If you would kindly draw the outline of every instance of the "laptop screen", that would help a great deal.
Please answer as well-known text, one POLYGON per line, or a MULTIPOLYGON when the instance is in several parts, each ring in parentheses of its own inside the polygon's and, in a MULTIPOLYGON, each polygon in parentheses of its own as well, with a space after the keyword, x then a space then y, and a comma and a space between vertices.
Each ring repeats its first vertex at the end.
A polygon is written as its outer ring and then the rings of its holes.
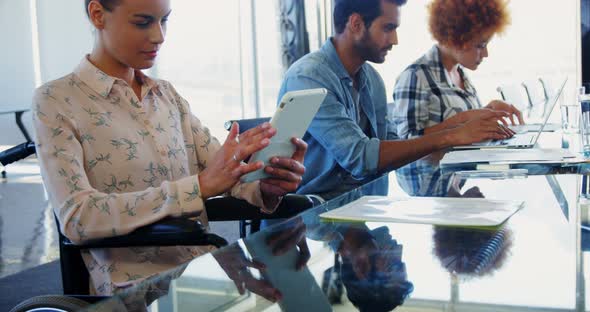
POLYGON ((563 92, 564 86, 566 85, 568 78, 566 77, 558 90, 552 97, 548 98, 546 103, 545 104, 549 103, 550 107, 545 117, 543 122, 540 127, 538 131, 535 135, 534 139, 531 143, 536 144, 539 137, 547 123, 550 116, 554 108, 557 103, 559 98, 563 92))

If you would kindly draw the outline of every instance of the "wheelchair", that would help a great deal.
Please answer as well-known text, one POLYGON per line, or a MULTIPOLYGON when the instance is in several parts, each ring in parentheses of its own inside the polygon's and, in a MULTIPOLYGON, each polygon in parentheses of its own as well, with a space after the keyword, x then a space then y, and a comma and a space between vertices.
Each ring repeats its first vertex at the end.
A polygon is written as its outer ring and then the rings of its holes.
MULTIPOLYGON (((63 290, 63 295, 52 295, 38 296, 24 301, 13 308, 10 312, 39 311, 78 311, 106 297, 89 296, 89 276, 80 253, 81 249, 150 246, 166 246, 183 245, 187 246, 210 245, 220 248, 228 244, 225 239, 215 234, 207 232, 204 226, 197 221, 186 218, 166 218, 158 222, 138 229, 126 235, 107 238, 86 242, 82 245, 75 245, 59 231, 59 220, 55 217, 59 235, 60 262, 63 290)), ((240 236, 244 237, 246 233, 246 226, 250 225, 251 233, 257 231, 261 219, 281 219, 291 217, 318 204, 318 199, 312 196, 287 194, 274 214, 263 214, 258 207, 253 206, 243 200, 230 197, 216 197, 207 200, 205 204, 209 222, 224 221, 240 221, 240 236)), ((0 153, 0 163, 5 166, 35 154, 35 144, 31 140, 0 153)))

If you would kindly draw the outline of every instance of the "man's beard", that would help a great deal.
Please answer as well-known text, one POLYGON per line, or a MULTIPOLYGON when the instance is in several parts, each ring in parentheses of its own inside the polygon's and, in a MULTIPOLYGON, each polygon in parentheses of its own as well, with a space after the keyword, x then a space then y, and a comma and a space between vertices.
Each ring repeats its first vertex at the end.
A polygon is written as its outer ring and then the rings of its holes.
POLYGON ((360 42, 355 45, 358 54, 363 60, 375 63, 383 63, 385 60, 385 56, 383 52, 389 49, 382 49, 376 46, 371 39, 368 31, 366 31, 362 38, 360 42))

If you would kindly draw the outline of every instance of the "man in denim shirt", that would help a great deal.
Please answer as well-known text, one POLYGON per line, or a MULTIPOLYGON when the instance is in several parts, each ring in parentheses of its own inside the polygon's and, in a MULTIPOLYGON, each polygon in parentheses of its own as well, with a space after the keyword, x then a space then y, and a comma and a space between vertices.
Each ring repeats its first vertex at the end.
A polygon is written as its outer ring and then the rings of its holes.
MULTIPOLYGON (((396 140, 395 129, 389 122, 385 87, 381 77, 373 67, 365 62, 383 63, 387 52, 398 43, 396 30, 400 23, 400 8, 407 0, 336 0, 334 11, 334 20, 336 35, 328 40, 318 51, 308 54, 293 64, 287 72, 279 93, 279 99, 288 91, 318 88, 327 88, 328 94, 303 139, 309 144, 305 160, 306 172, 297 192, 304 194, 317 194, 325 198, 332 198, 378 177, 385 172, 399 167, 437 150, 456 145, 469 144, 487 139, 502 139, 510 135, 497 123, 498 118, 506 117, 505 113, 491 111, 481 119, 472 120, 458 127, 409 140, 396 140)), ((374 183, 374 195, 386 195, 388 189, 387 178, 378 183, 374 183)))

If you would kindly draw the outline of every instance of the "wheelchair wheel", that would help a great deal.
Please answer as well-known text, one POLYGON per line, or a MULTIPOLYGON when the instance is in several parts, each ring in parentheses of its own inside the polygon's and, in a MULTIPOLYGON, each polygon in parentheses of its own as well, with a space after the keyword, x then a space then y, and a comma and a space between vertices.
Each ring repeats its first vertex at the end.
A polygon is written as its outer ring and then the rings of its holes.
POLYGON ((59 295, 46 295, 44 296, 39 296, 31 298, 22 302, 9 311, 12 312, 24 312, 28 311, 33 312, 71 312, 78 311, 90 305, 88 302, 76 298, 59 295))

